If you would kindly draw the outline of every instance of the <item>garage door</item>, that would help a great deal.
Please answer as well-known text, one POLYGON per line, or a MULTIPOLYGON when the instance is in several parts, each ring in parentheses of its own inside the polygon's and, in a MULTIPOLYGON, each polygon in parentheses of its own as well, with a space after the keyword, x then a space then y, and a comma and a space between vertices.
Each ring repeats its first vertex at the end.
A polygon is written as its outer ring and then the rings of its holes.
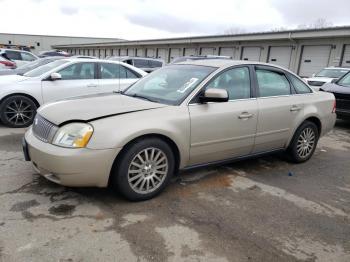
POLYGON ((253 61, 260 61, 261 52, 261 48, 259 47, 243 47, 242 60, 253 61))
POLYGON ((270 47, 268 63, 275 64, 288 69, 290 64, 292 51, 292 47, 270 47))
POLYGON ((318 72, 324 68, 328 66, 331 50, 331 46, 325 45, 323 46, 305 46, 303 47, 302 56, 300 64, 299 75, 302 77, 309 77, 313 74, 318 72))
POLYGON ((228 56, 232 58, 234 58, 235 54, 235 49, 230 47, 221 47, 220 50, 220 55, 223 56, 228 56))
POLYGON ((132 49, 128 49, 128 56, 135 56, 135 49, 131 48, 132 49))
POLYGON ((94 55, 95 57, 99 57, 99 50, 98 49, 94 49, 94 55))
POLYGON ((175 58, 179 57, 180 55, 181 57, 181 49, 179 48, 171 48, 170 51, 170 62, 175 58))
POLYGON ((147 51, 147 57, 153 58, 154 56, 155 58, 155 50, 154 49, 148 48, 147 51))
POLYGON ((167 54, 168 50, 164 48, 159 48, 157 52, 158 52, 157 54, 157 58, 162 59, 165 61, 167 61, 167 54))
POLYGON ((206 48, 201 48, 201 55, 214 55, 215 51, 215 48, 211 47, 204 47, 206 48))
POLYGON ((194 48, 185 48, 184 55, 187 56, 192 56, 196 55, 196 49, 194 48))
POLYGON ((345 45, 344 53, 343 55, 342 62, 341 66, 344 67, 350 67, 350 45, 345 45))
POLYGON ((136 48, 136 56, 141 57, 143 57, 144 53, 143 54, 143 49, 142 48, 138 48, 137 50, 136 48))
POLYGON ((120 49, 120 56, 127 56, 127 49, 120 49))

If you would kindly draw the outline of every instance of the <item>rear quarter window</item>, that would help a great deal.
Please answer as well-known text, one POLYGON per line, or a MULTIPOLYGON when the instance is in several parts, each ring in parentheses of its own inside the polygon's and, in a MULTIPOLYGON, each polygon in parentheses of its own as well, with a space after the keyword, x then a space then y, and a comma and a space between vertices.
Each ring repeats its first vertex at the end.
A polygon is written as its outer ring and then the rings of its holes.
POLYGON ((311 90, 304 82, 293 75, 289 74, 288 76, 292 84, 295 89, 296 93, 300 94, 311 93, 313 92, 311 90))

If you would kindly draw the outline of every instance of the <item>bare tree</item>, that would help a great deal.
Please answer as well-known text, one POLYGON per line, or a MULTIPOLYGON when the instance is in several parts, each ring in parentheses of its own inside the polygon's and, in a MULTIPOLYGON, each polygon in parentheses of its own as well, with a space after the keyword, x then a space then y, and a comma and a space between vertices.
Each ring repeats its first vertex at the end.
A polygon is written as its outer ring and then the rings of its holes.
POLYGON ((313 22, 309 24, 301 24, 297 26, 297 29, 317 29, 329 27, 333 26, 333 23, 324 18, 319 18, 313 22))
POLYGON ((227 29, 224 32, 224 34, 229 35, 242 34, 247 32, 246 30, 239 27, 231 27, 227 29))

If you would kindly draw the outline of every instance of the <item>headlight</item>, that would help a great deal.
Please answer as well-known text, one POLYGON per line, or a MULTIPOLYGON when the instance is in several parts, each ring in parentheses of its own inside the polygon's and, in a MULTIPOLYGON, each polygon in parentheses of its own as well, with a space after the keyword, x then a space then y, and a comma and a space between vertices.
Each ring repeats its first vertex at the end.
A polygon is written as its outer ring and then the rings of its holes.
POLYGON ((84 123, 72 123, 64 126, 59 129, 54 137, 53 142, 52 142, 54 145, 71 148, 85 148, 88 143, 91 137, 93 132, 93 128, 91 125, 84 123))

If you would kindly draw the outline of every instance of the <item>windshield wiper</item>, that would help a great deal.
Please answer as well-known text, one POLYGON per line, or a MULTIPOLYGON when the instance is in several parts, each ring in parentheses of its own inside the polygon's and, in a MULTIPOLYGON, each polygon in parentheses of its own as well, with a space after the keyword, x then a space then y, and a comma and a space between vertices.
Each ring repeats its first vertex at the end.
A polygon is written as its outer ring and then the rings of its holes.
POLYGON ((129 96, 136 98, 138 98, 152 102, 154 102, 159 103, 159 102, 150 98, 140 95, 139 95, 136 93, 135 93, 131 95, 123 94, 129 96))

